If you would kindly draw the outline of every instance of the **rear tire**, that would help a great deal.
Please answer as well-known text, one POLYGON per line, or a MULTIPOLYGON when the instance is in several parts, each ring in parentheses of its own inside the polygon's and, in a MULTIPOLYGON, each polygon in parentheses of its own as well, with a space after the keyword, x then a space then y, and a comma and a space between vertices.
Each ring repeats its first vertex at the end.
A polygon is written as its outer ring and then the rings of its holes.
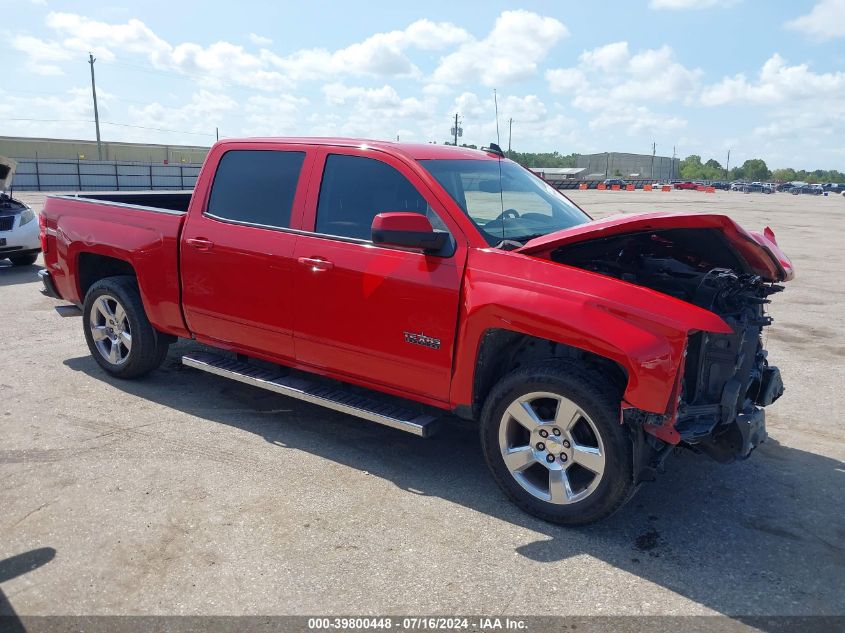
POLYGON ((632 441, 626 429, 620 422, 620 391, 607 377, 576 362, 549 360, 521 368, 504 377, 491 391, 482 410, 480 430, 484 457, 498 485, 515 504, 528 513, 545 520, 564 525, 583 525, 606 518, 622 506, 634 493, 632 441))
POLYGON ((9 256, 9 260, 10 260, 13 266, 26 266, 31 265, 35 263, 38 257, 38 252, 24 255, 13 256, 9 256))
POLYGON ((106 371, 115 377, 128 379, 143 376, 161 365, 167 354, 169 343, 168 337, 157 332, 150 323, 145 312, 135 277, 117 276, 103 279, 92 285, 86 295, 83 307, 83 328, 89 349, 96 362, 106 371))

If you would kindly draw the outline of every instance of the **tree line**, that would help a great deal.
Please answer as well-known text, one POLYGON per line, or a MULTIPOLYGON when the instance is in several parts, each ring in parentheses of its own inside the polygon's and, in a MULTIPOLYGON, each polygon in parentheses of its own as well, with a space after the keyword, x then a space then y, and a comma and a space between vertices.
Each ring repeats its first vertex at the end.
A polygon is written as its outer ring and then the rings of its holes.
POLYGON ((731 168, 727 173, 724 167, 714 159, 710 159, 703 164, 700 155, 691 155, 680 161, 680 177, 689 180, 703 180, 716 181, 720 180, 777 181, 798 181, 823 183, 828 182, 845 182, 845 174, 837 170, 796 170, 792 168, 785 168, 770 170, 763 159, 748 159, 740 166, 731 168))
MULTIPOLYGON (((845 173, 835 170, 817 170, 811 171, 786 168, 770 170, 763 159, 748 159, 740 166, 736 166, 727 171, 718 161, 712 158, 703 163, 700 155, 691 155, 680 161, 679 178, 686 180, 727 181, 741 180, 750 181, 798 181, 823 183, 830 182, 845 183, 845 173)), ((558 152, 528 152, 506 151, 507 157, 526 167, 545 167, 549 168, 566 167, 576 167, 578 154, 562 154, 558 152)), ((461 146, 477 149, 475 145, 464 144, 461 146)))

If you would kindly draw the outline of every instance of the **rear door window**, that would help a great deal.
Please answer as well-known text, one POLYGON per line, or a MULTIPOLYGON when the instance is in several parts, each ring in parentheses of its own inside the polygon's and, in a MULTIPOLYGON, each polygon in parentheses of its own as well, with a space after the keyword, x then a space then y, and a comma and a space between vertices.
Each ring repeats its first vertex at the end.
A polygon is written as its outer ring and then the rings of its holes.
POLYGON ((291 212, 298 182, 305 156, 305 152, 287 151, 243 150, 230 150, 223 155, 217 168, 206 213, 216 218, 240 223, 280 228, 290 227, 291 212))

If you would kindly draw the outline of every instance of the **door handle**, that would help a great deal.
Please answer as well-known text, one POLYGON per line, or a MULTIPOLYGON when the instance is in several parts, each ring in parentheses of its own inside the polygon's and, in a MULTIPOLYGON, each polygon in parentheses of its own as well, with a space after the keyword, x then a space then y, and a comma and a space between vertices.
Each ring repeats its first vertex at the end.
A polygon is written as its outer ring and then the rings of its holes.
POLYGON ((213 246, 213 242, 207 239, 203 238, 189 238, 185 240, 187 244, 201 251, 209 251, 213 246))
POLYGON ((329 270, 333 267, 333 263, 321 257, 299 257, 297 261, 302 265, 310 268, 314 272, 329 270))

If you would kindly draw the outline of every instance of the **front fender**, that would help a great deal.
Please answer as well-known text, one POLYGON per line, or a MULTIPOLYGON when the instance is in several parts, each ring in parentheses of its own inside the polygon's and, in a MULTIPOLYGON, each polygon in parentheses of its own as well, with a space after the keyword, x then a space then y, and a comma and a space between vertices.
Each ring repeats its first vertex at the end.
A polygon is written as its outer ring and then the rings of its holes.
POLYGON ((716 314, 654 291, 601 275, 527 256, 490 249, 470 251, 462 297, 460 329, 457 339, 455 367, 450 398, 453 406, 472 404, 477 354, 483 335, 488 329, 504 329, 554 341, 610 359, 625 369, 629 382, 623 396, 628 405, 650 412, 662 414, 670 411, 670 400, 683 359, 688 332, 698 330, 727 333, 732 329, 716 314))

